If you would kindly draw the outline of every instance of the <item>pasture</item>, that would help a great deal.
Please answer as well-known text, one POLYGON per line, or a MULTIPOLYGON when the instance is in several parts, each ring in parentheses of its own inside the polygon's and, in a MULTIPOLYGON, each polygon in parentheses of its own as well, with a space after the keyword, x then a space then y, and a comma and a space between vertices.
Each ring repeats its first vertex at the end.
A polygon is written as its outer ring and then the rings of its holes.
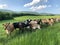
MULTIPOLYGON (((14 22, 23 21, 27 19, 41 19, 45 18, 43 19, 48 18, 53 18, 60 17, 60 16, 23 16, 19 17, 15 17, 14 19, 10 20, 8 20, 0 21, 0 45, 60 45, 60 22, 56 23, 52 26, 45 27, 40 30, 38 29, 37 28, 35 32, 29 32, 29 31, 19 34, 18 33, 18 29, 14 31, 13 32, 10 38, 9 36, 7 39, 5 31, 2 25, 3 24, 7 22, 13 23, 14 22)), ((27 30, 29 30, 28 28, 27 30)))

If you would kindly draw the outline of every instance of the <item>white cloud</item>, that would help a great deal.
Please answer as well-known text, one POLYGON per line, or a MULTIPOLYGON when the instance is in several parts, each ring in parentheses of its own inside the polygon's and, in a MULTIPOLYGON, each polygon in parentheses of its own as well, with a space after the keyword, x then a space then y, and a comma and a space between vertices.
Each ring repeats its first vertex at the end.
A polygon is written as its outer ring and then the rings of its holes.
POLYGON ((32 2, 30 2, 24 5, 24 7, 32 6, 37 4, 42 1, 44 2, 48 2, 48 0, 32 0, 32 2))
POLYGON ((37 6, 38 3, 42 2, 42 3, 46 2, 47 4, 48 0, 32 0, 32 2, 30 2, 24 5, 24 7, 28 7, 31 6, 30 9, 34 11, 39 10, 40 10, 44 9, 48 7, 53 7, 50 5, 43 5, 45 4, 37 6))
POLYGON ((34 11, 39 10, 46 9, 44 8, 51 7, 51 5, 41 5, 34 7, 33 5, 30 9, 34 11))
POLYGON ((0 9, 4 9, 4 8, 8 7, 7 4, 0 4, 0 9))
POLYGON ((24 7, 26 7, 34 5, 40 2, 42 0, 33 0, 33 1, 24 5, 24 7))

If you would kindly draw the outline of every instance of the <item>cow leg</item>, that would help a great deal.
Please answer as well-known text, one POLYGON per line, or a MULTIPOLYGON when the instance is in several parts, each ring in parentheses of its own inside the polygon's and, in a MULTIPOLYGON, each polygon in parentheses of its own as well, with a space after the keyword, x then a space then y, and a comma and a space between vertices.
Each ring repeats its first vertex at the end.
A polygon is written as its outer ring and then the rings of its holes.
POLYGON ((19 33, 23 33, 24 32, 24 28, 20 28, 19 31, 19 33))
POLYGON ((37 30, 34 30, 38 27, 35 26, 31 28, 33 29, 32 30, 35 32, 37 30))
POLYGON ((22 34, 24 31, 24 27, 22 30, 22 34))
POLYGON ((32 32, 32 28, 30 26, 30 32, 32 32))
POLYGON ((10 33, 8 32, 10 31, 6 30, 7 35, 10 33))
POLYGON ((9 31, 5 32, 7 33, 7 38, 11 36, 11 32, 9 31))
POLYGON ((32 26, 32 29, 36 29, 35 25, 33 28, 32 26))
POLYGON ((30 25, 30 32, 32 32, 32 27, 30 25))
POLYGON ((49 22, 50 26, 51 26, 54 24, 50 23, 49 22))
POLYGON ((19 35, 21 33, 21 29, 19 27, 19 35))
POLYGON ((41 29, 39 24, 37 27, 39 29, 41 29))

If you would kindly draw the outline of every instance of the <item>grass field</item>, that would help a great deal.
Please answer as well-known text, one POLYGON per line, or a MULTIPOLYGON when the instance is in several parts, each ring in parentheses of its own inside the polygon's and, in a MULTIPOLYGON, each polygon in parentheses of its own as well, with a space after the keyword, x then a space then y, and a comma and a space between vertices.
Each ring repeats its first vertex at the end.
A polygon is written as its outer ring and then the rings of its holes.
POLYGON ((59 17, 60 17, 60 16, 24 16, 20 17, 16 17, 12 20, 8 20, 0 21, 0 45, 60 45, 60 23, 56 23, 52 26, 50 26, 40 29, 42 30, 36 29, 36 32, 27 32, 29 31, 19 34, 18 35, 18 30, 16 30, 13 32, 11 37, 7 38, 6 35, 5 31, 2 25, 3 23, 10 22, 12 23, 13 22, 23 21, 27 19, 38 19, 42 18, 41 19, 46 18, 50 18, 54 17, 52 18, 59 17))

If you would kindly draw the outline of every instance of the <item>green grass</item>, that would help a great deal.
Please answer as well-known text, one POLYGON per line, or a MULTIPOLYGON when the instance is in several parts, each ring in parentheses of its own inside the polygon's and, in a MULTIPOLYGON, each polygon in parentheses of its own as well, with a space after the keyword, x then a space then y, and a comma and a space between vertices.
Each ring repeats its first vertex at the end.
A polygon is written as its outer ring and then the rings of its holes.
POLYGON ((59 17, 60 17, 60 16, 24 16, 20 17, 15 17, 14 20, 8 20, 0 21, 0 45, 60 45, 60 23, 56 23, 52 26, 50 26, 40 29, 42 30, 36 29, 36 32, 27 32, 29 31, 19 34, 18 35, 18 30, 15 30, 12 34, 12 36, 7 38, 6 35, 5 31, 2 25, 3 23, 10 22, 12 23, 13 22, 23 21, 27 19, 41 19, 46 18, 50 18, 54 17, 52 18, 59 17))

